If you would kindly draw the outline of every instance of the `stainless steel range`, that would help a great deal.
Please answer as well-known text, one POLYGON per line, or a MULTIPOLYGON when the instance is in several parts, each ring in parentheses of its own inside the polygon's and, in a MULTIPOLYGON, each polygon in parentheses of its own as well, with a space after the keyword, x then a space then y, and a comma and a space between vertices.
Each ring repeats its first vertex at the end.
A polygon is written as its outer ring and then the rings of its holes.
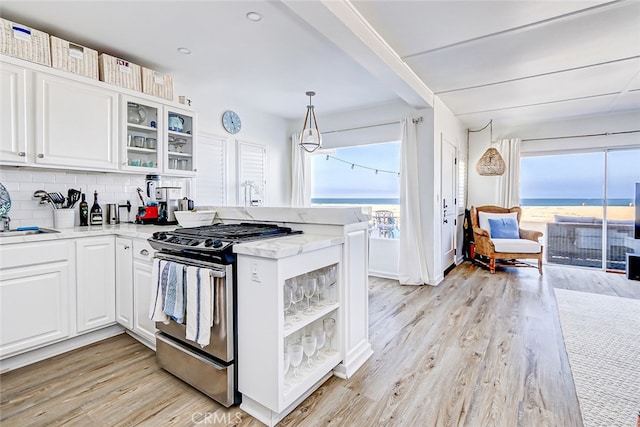
MULTIPOLYGON (((235 297, 237 288, 235 271, 236 259, 232 249, 234 244, 301 233, 288 228, 270 224, 241 223, 237 224, 220 224, 190 228, 180 228, 166 232, 157 232, 148 240, 153 248, 158 249, 153 262, 164 265, 169 262, 180 268, 192 268, 205 269, 209 274, 212 300, 210 318, 212 323, 209 344, 204 346, 187 338, 187 321, 178 322, 174 317, 168 323, 156 322, 158 330, 156 334, 156 357, 160 366, 227 407, 239 403, 241 398, 237 390, 237 368, 235 362, 237 358, 237 306, 235 297)), ((167 279, 159 274, 156 284, 158 292, 166 287, 160 282, 167 279)), ((186 312, 190 302, 185 298, 186 312)), ((194 286, 187 281, 186 286, 194 286)))

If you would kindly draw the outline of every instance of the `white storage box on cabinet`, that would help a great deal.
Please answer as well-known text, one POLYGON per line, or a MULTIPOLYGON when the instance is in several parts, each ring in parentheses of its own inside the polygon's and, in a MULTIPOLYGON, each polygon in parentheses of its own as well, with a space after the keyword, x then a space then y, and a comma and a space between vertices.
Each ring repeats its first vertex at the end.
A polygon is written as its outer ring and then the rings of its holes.
POLYGON ((47 66, 51 66, 51 59, 49 41, 49 34, 2 18, 0 18, 0 53, 47 66))
POLYGON ((52 67, 97 80, 99 76, 98 69, 98 51, 67 41, 51 35, 52 67))
POLYGON ((115 244, 113 235, 105 237, 89 237, 76 240, 76 271, 77 317, 77 329, 79 333, 106 326, 115 322, 115 244))
POLYGON ((0 335, 0 358, 11 356, 65 339, 70 335, 70 295, 72 283, 73 254, 70 240, 30 243, 8 244, 0 246, 0 323, 2 327, 0 335))
POLYGON ((108 55, 103 53, 99 55, 99 73, 101 81, 119 86, 128 89, 141 92, 142 88, 141 75, 141 67, 126 60, 108 55))
POLYGON ((172 75, 160 73, 149 68, 142 67, 142 88, 143 93, 166 99, 173 102, 173 88, 174 88, 172 75))
MULTIPOLYGON (((273 259, 238 254, 238 366, 242 367, 238 373, 238 387, 243 396, 241 408, 267 425, 274 425, 332 375, 332 370, 342 361, 343 351, 340 346, 343 341, 341 335, 343 316, 339 298, 309 315, 300 315, 300 321, 292 323, 292 328, 285 329, 283 298, 283 287, 287 279, 332 266, 339 270, 342 258, 342 244, 279 259, 273 259), (320 324, 327 316, 336 319, 335 335, 332 341, 336 354, 326 356, 325 360, 317 363, 313 369, 303 372, 299 382, 291 382, 291 369, 285 379, 283 359, 287 340, 292 339, 313 325, 320 324)), ((336 285, 336 295, 341 295, 339 279, 336 285)), ((337 272, 336 277, 342 276, 337 272)))

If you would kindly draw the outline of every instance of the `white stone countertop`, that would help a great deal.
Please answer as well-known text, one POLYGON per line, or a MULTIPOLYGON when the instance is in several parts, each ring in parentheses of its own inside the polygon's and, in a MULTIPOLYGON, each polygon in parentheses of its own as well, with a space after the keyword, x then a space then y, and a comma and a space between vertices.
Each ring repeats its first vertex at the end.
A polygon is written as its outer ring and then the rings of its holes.
MULTIPOLYGON (((155 231, 163 231, 172 230, 178 227, 177 225, 166 225, 162 226, 154 225, 146 225, 127 223, 122 223, 118 225, 107 225, 97 226, 77 227, 65 229, 55 229, 59 233, 45 233, 5 237, 0 237, 0 244, 6 244, 45 241, 61 239, 114 235, 140 239, 148 239, 155 231)), ((54 228, 46 228, 50 230, 54 228)))
POLYGON ((335 236, 311 234, 297 234, 288 236, 243 243, 234 245, 233 249, 236 254, 249 255, 265 258, 276 259, 284 258, 328 247, 339 245, 344 243, 344 236, 335 236))
POLYGON ((335 225, 345 225, 369 221, 371 213, 369 206, 333 207, 302 207, 298 208, 290 207, 244 207, 226 206, 222 207, 204 206, 196 206, 200 210, 216 210, 216 218, 224 222, 229 220, 236 221, 259 221, 281 223, 289 223, 335 225))

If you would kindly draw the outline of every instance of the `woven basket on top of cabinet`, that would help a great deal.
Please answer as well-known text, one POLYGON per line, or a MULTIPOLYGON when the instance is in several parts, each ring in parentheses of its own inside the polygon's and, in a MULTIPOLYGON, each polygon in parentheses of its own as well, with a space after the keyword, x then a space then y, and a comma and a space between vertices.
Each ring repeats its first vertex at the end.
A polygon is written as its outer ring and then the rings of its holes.
POLYGON ((125 60, 102 53, 99 56, 99 64, 100 80, 104 82, 112 84, 129 89, 140 92, 142 91, 141 74, 141 67, 138 65, 125 60))
POLYGON ((98 80, 98 51, 67 41, 51 35, 52 67, 94 79, 98 80))
POLYGON ((2 18, 0 18, 0 53, 51 67, 51 60, 49 40, 49 34, 2 18))

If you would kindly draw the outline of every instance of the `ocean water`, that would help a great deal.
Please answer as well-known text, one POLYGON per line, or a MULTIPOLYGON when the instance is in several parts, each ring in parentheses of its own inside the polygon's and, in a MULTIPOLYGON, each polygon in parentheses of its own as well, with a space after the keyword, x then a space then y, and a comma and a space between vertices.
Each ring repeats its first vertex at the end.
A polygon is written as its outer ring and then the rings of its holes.
MULTIPOLYGON (((521 206, 603 206, 603 199, 583 198, 541 198, 537 199, 531 198, 523 198, 521 201, 521 206)), ((633 199, 629 198, 613 198, 607 200, 607 206, 633 206, 633 199)))
POLYGON ((394 198, 312 198, 310 203, 319 204, 353 204, 376 205, 387 205, 400 204, 400 199, 394 198))

